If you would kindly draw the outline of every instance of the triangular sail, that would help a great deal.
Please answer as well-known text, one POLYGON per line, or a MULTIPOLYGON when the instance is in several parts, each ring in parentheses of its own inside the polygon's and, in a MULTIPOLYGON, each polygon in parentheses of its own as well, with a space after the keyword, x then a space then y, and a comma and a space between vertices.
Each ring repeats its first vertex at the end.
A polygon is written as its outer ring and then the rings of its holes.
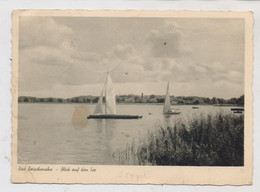
POLYGON ((116 114, 116 103, 114 90, 112 80, 108 72, 107 74, 106 91, 106 97, 105 110, 105 114, 116 114))
POLYGON ((167 86, 165 99, 163 112, 165 113, 169 111, 171 111, 170 94, 169 96, 169 81, 167 85, 167 86))
POLYGON ((103 112, 102 108, 103 98, 103 88, 97 104, 95 109, 94 114, 102 114, 103 112))

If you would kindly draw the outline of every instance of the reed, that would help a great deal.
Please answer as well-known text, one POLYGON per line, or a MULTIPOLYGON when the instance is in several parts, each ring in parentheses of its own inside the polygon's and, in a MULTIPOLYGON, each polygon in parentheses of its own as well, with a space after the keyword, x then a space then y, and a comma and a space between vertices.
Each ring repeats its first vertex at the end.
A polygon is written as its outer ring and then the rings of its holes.
POLYGON ((209 114, 207 115, 201 114, 185 121, 181 119, 175 121, 170 125, 162 125, 164 124, 157 125, 156 131, 149 131, 144 139, 137 142, 133 141, 126 149, 120 152, 124 156, 120 155, 121 164, 157 165, 195 166, 243 166, 244 162, 244 115, 239 115, 219 113, 215 115, 209 114))

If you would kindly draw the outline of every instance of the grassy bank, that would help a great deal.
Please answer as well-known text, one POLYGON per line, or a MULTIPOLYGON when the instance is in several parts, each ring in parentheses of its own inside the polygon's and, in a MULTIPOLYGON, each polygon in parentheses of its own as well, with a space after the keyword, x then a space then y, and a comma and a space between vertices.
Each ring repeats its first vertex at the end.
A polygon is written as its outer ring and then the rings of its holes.
POLYGON ((172 125, 166 126, 159 124, 155 132, 148 132, 146 138, 137 142, 133 141, 124 151, 117 151, 115 157, 121 164, 157 165, 168 165, 191 166, 243 166, 244 162, 244 141, 244 115, 224 114, 220 113, 215 115, 199 115, 190 119, 185 122, 182 120, 175 121, 172 125))

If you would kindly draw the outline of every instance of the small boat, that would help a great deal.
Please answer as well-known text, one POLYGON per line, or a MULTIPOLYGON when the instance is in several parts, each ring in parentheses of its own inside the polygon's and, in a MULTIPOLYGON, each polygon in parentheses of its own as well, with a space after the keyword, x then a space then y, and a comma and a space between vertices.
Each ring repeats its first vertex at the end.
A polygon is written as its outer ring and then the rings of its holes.
POLYGON ((231 108, 231 111, 244 111, 244 110, 243 106, 242 108, 237 107, 235 108, 231 108))
POLYGON ((231 111, 233 111, 233 113, 240 113, 244 112, 244 108, 242 107, 234 107, 236 108, 231 108, 231 111))
POLYGON ((199 109, 199 107, 194 107, 196 106, 192 107, 192 109, 199 109))
POLYGON ((102 91, 97 104, 93 115, 90 115, 86 118, 91 119, 137 119, 142 118, 142 116, 136 115, 120 115, 116 114, 116 100, 113 85, 112 80, 109 74, 109 72, 107 72, 107 78, 106 83, 102 91), (103 98, 103 92, 105 88, 105 112, 104 114, 102 108, 103 98))
POLYGON ((235 111, 232 113, 242 113, 242 111, 235 111))
POLYGON ((182 113, 180 111, 176 109, 172 109, 171 106, 170 100, 169 89, 169 83, 168 81, 166 92, 165 100, 164 104, 163 113, 165 115, 178 115, 182 113))

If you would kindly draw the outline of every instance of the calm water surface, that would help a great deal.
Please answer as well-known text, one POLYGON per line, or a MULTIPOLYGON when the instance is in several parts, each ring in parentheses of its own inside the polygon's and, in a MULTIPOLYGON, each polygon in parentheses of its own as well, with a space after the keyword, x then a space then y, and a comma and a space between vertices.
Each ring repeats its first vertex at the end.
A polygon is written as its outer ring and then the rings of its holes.
POLYGON ((199 109, 192 109, 192 106, 174 106, 182 111, 181 115, 174 115, 166 117, 162 114, 163 105, 138 104, 124 105, 117 105, 117 114, 124 114, 142 115, 143 119, 133 120, 115 120, 87 119, 87 116, 94 111, 95 105, 85 104, 19 104, 18 109, 18 163, 39 164, 118 164, 113 158, 113 153, 119 149, 124 149, 134 140, 139 140, 145 137, 148 131, 156 129, 156 125, 161 124, 173 124, 174 119, 180 118, 185 119, 189 118, 197 114, 206 113, 214 113, 221 111, 231 114, 230 107, 199 106, 199 109))

